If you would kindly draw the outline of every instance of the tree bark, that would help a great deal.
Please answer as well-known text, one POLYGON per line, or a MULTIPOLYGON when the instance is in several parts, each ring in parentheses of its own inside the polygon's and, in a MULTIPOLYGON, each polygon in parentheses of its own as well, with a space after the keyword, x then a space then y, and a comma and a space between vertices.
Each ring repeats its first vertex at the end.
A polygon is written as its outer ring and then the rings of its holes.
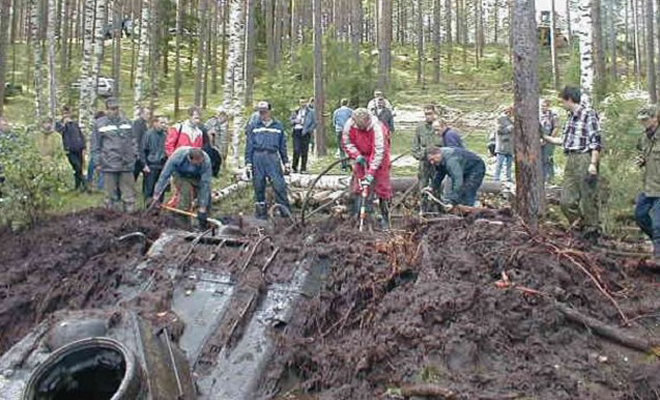
MULTIPOLYGON (((48 76, 48 116, 53 122, 56 117, 57 103, 58 97, 56 55, 57 39, 56 35, 57 23, 57 4, 56 0, 48 0, 48 15, 47 38, 48 51, 47 52, 48 76)), ((1 96, 0 101, 2 101, 1 96)))
MULTIPOLYGON (((11 7, 11 0, 1 0, 0 5, 0 55, 2 55, 0 58, 0 116, 3 116, 5 88, 7 71, 7 63, 8 57, 6 57, 8 46, 8 41, 10 20, 9 15, 11 7)), ((17 11, 14 8, 14 13, 17 11)))
POLYGON ((144 106, 145 94, 145 85, 147 62, 150 47, 150 34, 152 30, 150 29, 151 9, 150 5, 148 4, 149 0, 139 0, 141 3, 141 15, 139 20, 140 28, 139 47, 138 51, 137 64, 134 86, 134 116, 137 117, 140 108, 144 106))
POLYGON ((363 30, 363 10, 361 1, 357 1, 349 7, 352 9, 351 16, 351 39, 355 62, 358 64, 360 63, 360 52, 362 40, 363 30))
POLYGON ((316 152, 319 157, 327 155, 325 129, 325 100, 324 79, 323 38, 322 22, 323 24, 322 4, 322 0, 313 0, 313 6, 314 46, 314 77, 315 99, 315 108, 318 124, 316 130, 316 152))
POLYGON ((619 12, 616 2, 611 2, 609 6, 609 33, 611 57, 610 75, 615 83, 618 78, 618 63, 617 59, 618 55, 618 45, 616 24, 617 18, 619 12))
POLYGON ((434 53, 433 60, 434 65, 434 69, 433 82, 436 84, 440 83, 441 69, 441 4, 441 0, 435 0, 434 3, 433 31, 434 53))
POLYGON ((198 44, 198 48, 196 64, 195 96, 194 102, 197 107, 202 105, 203 86, 204 76, 206 47, 207 27, 206 21, 208 20, 207 9, 207 0, 200 0, 200 4, 198 44))
POLYGON ((115 36, 113 42, 114 47, 113 60, 113 78, 115 82, 114 91, 114 95, 118 97, 120 96, 121 66, 121 55, 122 53, 121 48, 122 36, 121 23, 123 16, 123 0, 114 0, 114 10, 113 27, 118 29, 118 32, 113 31, 115 36))
POLYGON ((569 44, 570 45, 573 41, 573 34, 571 17, 571 13, 572 1, 570 0, 566 0, 566 8, 567 30, 567 36, 569 44))
POLYGON ((104 28, 107 24, 107 0, 96 0, 96 21, 95 32, 94 55, 91 84, 92 84, 91 97, 91 107, 95 107, 98 91, 97 89, 98 85, 98 79, 101 72, 101 68, 104 56, 104 28))
POLYGON ((544 186, 541 162, 541 151, 539 137, 539 103, 538 44, 534 2, 526 0, 515 0, 514 23, 515 28, 514 45, 514 97, 515 101, 514 118, 514 133, 516 172, 516 210, 518 214, 533 230, 537 229, 540 215, 544 212, 544 186))
POLYGON ((639 36, 639 28, 637 8, 637 4, 635 0, 631 0, 631 8, 633 23, 633 35, 635 55, 635 70, 637 87, 640 88, 641 82, 641 56, 639 36))
POLYGON ((392 57, 391 52, 392 28, 392 4, 390 0, 378 0, 380 18, 378 22, 379 28, 379 38, 378 42, 379 54, 379 86, 383 91, 389 88, 391 80, 391 61, 392 57))
POLYGON ((181 60, 180 62, 181 55, 180 51, 182 44, 183 0, 176 0, 176 33, 175 56, 175 78, 174 111, 175 118, 178 117, 180 109, 180 96, 182 80, 181 71, 181 60))
POLYGON ((556 30, 556 19, 555 0, 551 0, 551 29, 550 38, 552 66, 553 86, 555 90, 559 90, 559 76, 557 58, 556 30))
POLYGON ((595 82, 597 82, 597 86, 595 94, 595 100, 599 101, 605 93, 607 86, 607 75, 605 63, 605 48, 603 38, 603 32, 601 0, 592 0, 592 13, 593 35, 593 47, 595 58, 595 82))
POLYGON ((246 24, 247 28, 245 33, 246 35, 245 41, 246 45, 245 54, 245 105, 250 106, 253 102, 253 92, 255 76, 256 51, 257 39, 255 32, 256 18, 256 14, 255 0, 246 0, 246 24))
POLYGON ((245 29, 244 8, 242 0, 229 0, 228 6, 229 30, 229 39, 228 54, 223 91, 224 107, 227 111, 228 115, 233 118, 232 139, 231 145, 232 151, 232 161, 235 168, 239 168, 239 145, 243 130, 244 88, 244 69, 245 29))
POLYGON ((150 95, 150 103, 149 107, 154 111, 159 94, 159 70, 161 50, 163 46, 162 41, 164 41, 166 47, 169 36, 167 21, 163 8, 163 4, 161 0, 150 0, 151 4, 150 17, 150 48, 151 54, 149 60, 150 65, 149 69, 150 95))
POLYGON ((445 34, 446 36, 445 41, 447 48, 447 72, 450 72, 452 64, 453 47, 452 32, 452 0, 445 0, 445 34))
MULTIPOLYGON (((81 65, 79 115, 79 122, 81 127, 88 132, 92 131, 94 111, 92 101, 92 92, 94 88, 92 81, 92 71, 93 45, 95 13, 95 0, 84 0, 84 36, 83 56, 81 65)), ((87 135, 88 141, 91 135, 87 135)))
POLYGON ((43 49, 40 38, 40 31, 39 27, 43 25, 43 3, 39 0, 31 0, 30 6, 31 14, 31 25, 30 29, 31 35, 31 43, 34 56, 34 63, 35 103, 36 119, 39 123, 43 121, 46 115, 46 108, 43 90, 44 86, 43 65, 43 49))
POLYGON ((580 41, 581 69, 581 77, 582 103, 590 106, 593 100, 594 78, 593 42, 594 32, 591 9, 592 4, 591 1, 586 1, 579 4, 578 10, 580 17, 579 37, 580 41))
POLYGON ((657 92, 656 77, 655 60, 654 39, 655 35, 654 22, 655 17, 654 10, 654 0, 646 0, 646 24, 647 56, 647 68, 648 66, 647 79, 648 91, 651 103, 656 104, 658 100, 657 92))
POLYGON ((424 14, 422 10, 423 8, 423 0, 417 0, 417 22, 416 26, 417 36, 417 85, 422 85, 423 75, 424 51, 424 14))

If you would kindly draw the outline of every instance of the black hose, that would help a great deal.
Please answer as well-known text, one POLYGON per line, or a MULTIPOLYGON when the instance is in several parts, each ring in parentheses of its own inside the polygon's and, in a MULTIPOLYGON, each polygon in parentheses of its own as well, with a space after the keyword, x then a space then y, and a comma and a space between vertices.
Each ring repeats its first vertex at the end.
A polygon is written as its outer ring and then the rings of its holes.
POLYGON ((336 166, 341 163, 349 160, 349 158, 348 157, 337 160, 331 164, 317 176, 308 190, 304 201, 302 206, 301 217, 301 225, 304 226, 305 224, 305 212, 308 205, 311 194, 314 188, 320 179, 336 166))

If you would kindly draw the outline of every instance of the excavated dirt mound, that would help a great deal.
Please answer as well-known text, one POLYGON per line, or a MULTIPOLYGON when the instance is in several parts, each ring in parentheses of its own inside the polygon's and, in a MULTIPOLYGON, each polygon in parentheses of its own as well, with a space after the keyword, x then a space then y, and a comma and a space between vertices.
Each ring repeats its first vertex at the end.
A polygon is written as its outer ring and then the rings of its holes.
POLYGON ((33 229, 17 232, 5 231, 0 234, 0 355, 43 319, 57 310, 101 307, 115 303, 118 296, 116 289, 122 281, 126 268, 142 256, 140 246, 133 241, 121 244, 117 240, 120 236, 135 232, 142 232, 151 240, 157 239, 166 222, 157 218, 144 218, 117 213, 102 209, 95 209, 76 214, 53 218, 33 229))
POLYGON ((310 228, 305 234, 320 245, 306 247, 307 256, 330 260, 331 271, 319 297, 305 301, 282 336, 276 362, 264 387, 264 397, 303 399, 391 399, 433 393, 429 398, 504 399, 656 399, 658 395, 658 358, 620 346, 595 335, 583 325, 568 321, 556 304, 568 304, 580 312, 657 345, 660 341, 660 277, 637 269, 634 261, 610 257, 557 231, 534 236, 506 215, 489 215, 489 219, 451 220, 410 228, 412 232, 377 236, 357 233, 353 228, 332 222, 323 227, 310 228), (631 324, 622 328, 624 316, 631 324), (449 391, 455 396, 441 397, 449 391))

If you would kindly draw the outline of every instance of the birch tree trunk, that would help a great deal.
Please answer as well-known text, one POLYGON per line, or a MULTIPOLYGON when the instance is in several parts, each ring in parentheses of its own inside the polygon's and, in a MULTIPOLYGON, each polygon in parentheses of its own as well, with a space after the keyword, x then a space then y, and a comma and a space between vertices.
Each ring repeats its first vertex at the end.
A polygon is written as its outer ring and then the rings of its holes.
POLYGON ((593 40, 593 29, 591 1, 584 1, 579 4, 578 11, 580 20, 579 29, 581 69, 581 80, 580 80, 582 95, 582 103, 586 105, 590 106, 593 98, 594 80, 593 40))
POLYGON ((149 106, 153 111, 156 107, 159 94, 159 83, 160 79, 159 72, 159 65, 162 45, 160 40, 165 40, 166 47, 169 36, 167 21, 164 14, 161 0, 148 0, 151 4, 148 20, 150 28, 149 33, 150 55, 149 60, 149 81, 150 93, 149 106), (165 34, 162 33, 165 29, 165 34))
MULTIPOLYGON (((11 0, 0 0, 0 52, 3 56, 0 57, 0 116, 3 116, 5 87, 7 71, 7 59, 6 54, 8 54, 8 41, 10 20, 9 16, 11 5, 11 0)), ((14 13, 16 13, 17 9, 14 9, 14 13)))
MULTIPOLYGON (((81 66, 80 89, 79 120, 80 126, 90 133, 93 125, 93 117, 94 113, 92 99, 92 92, 94 87, 92 81, 92 66, 93 46, 95 11, 95 0, 84 0, 84 35, 83 56, 81 66)), ((90 134, 85 137, 90 138, 90 134)))
POLYGON ((550 28, 551 26, 550 39, 552 66, 553 86, 555 90, 559 90, 558 66, 557 61, 557 56, 556 33, 556 17, 555 0, 551 0, 551 21, 550 28))
POLYGON ((658 99, 657 92, 656 78, 655 61, 655 53, 654 46, 655 36, 654 21, 655 17, 654 10, 654 0, 646 0, 646 24, 647 56, 647 68, 648 66, 647 79, 648 91, 651 103, 656 104, 658 99))
POLYGON ((318 124, 316 130, 316 152, 319 157, 327 155, 325 128, 325 102, 323 52, 323 32, 322 25, 323 21, 322 6, 322 0, 313 0, 313 15, 314 37, 314 77, 315 99, 315 108, 318 124))
POLYGON ((113 68, 112 68, 114 83, 114 94, 116 97, 120 97, 121 78, 121 56, 122 52, 121 49, 123 30, 122 32, 121 24, 123 17, 123 0, 115 0, 113 3, 114 8, 113 21, 113 28, 119 29, 116 31, 112 31, 114 36, 113 41, 113 68))
POLYGON ((433 81, 436 85, 440 82, 441 68, 441 0, 434 0, 433 32, 434 52, 433 58, 434 68, 433 81))
POLYGON ((206 22, 208 18, 207 11, 207 0, 200 0, 199 19, 198 50, 197 53, 196 68, 195 91, 194 104, 197 106, 202 106, 203 87, 206 43, 208 25, 206 22))
POLYGON ((47 54, 48 74, 48 116, 53 121, 55 120, 57 107, 57 77, 56 54, 57 39, 56 35, 57 17, 57 0, 48 0, 48 15, 47 38, 48 50, 47 54))
POLYGON ((39 27, 42 26, 43 18, 43 9, 41 0, 30 0, 31 22, 30 26, 31 38, 31 42, 34 55, 34 72, 35 94, 35 103, 36 119, 39 123, 43 121, 46 116, 46 107, 43 90, 44 86, 43 65, 43 49, 40 38, 40 31, 39 27))
POLYGON ((247 4, 245 17, 246 21, 245 39, 245 103, 248 107, 253 103, 253 99, 256 57, 257 34, 255 34, 256 18, 256 0, 246 0, 247 4))
POLYGON ((149 0, 138 0, 142 1, 141 14, 139 22, 140 26, 139 27, 140 32, 138 52, 134 86, 134 116, 137 118, 140 108, 144 106, 145 96, 146 91, 145 86, 147 62, 150 46, 150 39, 151 31, 150 26, 151 8, 149 4, 149 0))
POLYGON ((391 58, 392 22, 392 4, 390 0, 378 0, 379 15, 380 17, 378 21, 379 28, 378 33, 379 63, 379 87, 384 90, 390 87, 389 86, 391 81, 391 58))
POLYGON ((570 0, 566 0, 566 8, 567 30, 567 36, 569 44, 570 45, 573 41, 572 17, 571 11, 572 5, 572 1, 570 0))
POLYGON ((525 222, 534 230, 538 228, 539 217, 544 211, 544 186, 541 159, 541 150, 539 138, 539 103, 538 44, 534 2, 526 0, 515 0, 514 25, 516 27, 514 39, 514 97, 515 101, 514 114, 514 132, 516 175, 516 211, 525 222))
POLYGON ((90 106, 95 107, 97 96, 98 79, 100 75, 104 52, 104 27, 107 21, 107 0, 96 0, 96 19, 94 51, 94 58, 91 83, 92 87, 91 92, 91 102, 90 106))
POLYGON ((245 31, 243 5, 242 0, 229 0, 229 35, 228 58, 226 66, 225 78, 223 91, 224 93, 224 106, 228 113, 233 119, 232 140, 231 144, 232 152, 232 161, 235 168, 239 168, 239 149, 240 139, 244 126, 243 122, 244 78, 243 74, 244 70, 245 31))

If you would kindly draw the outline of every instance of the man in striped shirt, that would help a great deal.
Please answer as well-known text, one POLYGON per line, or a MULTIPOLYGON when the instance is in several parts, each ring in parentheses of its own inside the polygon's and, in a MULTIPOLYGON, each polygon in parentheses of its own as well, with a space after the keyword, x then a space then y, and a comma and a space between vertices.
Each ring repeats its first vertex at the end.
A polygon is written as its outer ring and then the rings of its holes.
POLYGON ((597 113, 592 109, 581 103, 581 93, 579 89, 574 87, 565 87, 560 94, 564 108, 570 113, 561 138, 543 135, 544 142, 563 146, 567 159, 560 203, 563 212, 572 225, 578 225, 582 230, 586 239, 597 240, 600 232, 598 197, 598 181, 600 154, 602 147, 602 142, 599 119, 597 113))

